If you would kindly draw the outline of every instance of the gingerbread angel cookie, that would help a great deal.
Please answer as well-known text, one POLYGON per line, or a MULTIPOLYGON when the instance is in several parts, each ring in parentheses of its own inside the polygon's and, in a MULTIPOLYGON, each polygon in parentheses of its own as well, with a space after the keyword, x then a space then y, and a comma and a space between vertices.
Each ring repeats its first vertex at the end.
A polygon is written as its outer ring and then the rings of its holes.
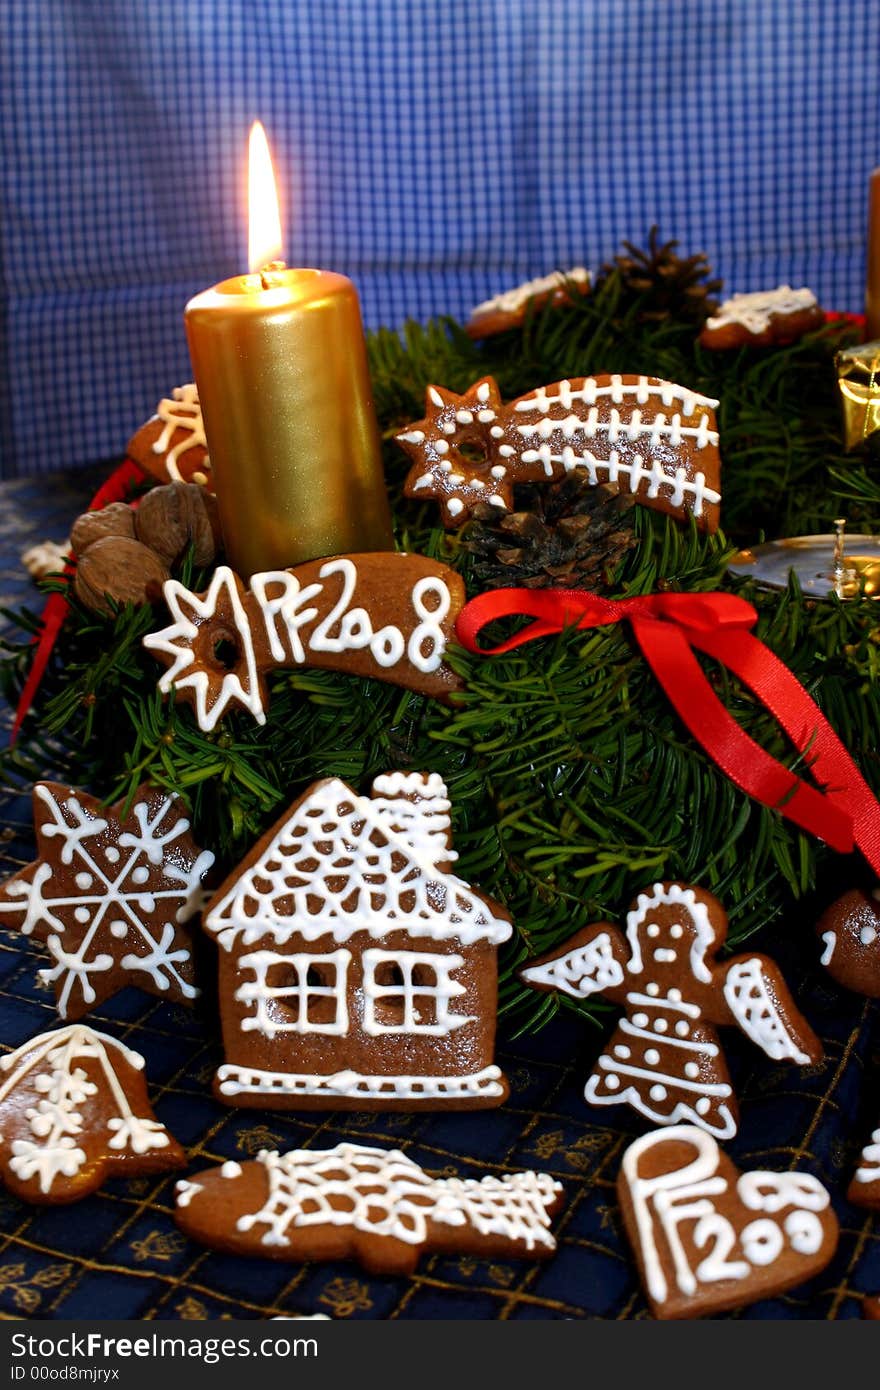
POLYGON ((200 485, 213 492, 213 480, 197 387, 193 382, 172 389, 171 398, 164 398, 158 403, 155 415, 142 426, 129 441, 126 452, 131 459, 162 482, 185 482, 200 485))
POLYGON ((182 1167, 186 1161, 182 1149, 153 1114, 147 1098, 142 1057, 113 1038, 79 1023, 39 1035, 0 1059, 0 1176, 9 1190, 28 1201, 40 1203, 68 1203, 89 1195, 109 1176, 140 1176, 182 1167))
POLYGON ((0 922, 46 943, 54 965, 40 972, 42 979, 53 986, 60 1017, 76 1020, 131 983, 168 1000, 187 1003, 197 995, 188 920, 200 909, 205 898, 204 881, 215 855, 195 845, 180 797, 146 785, 138 790, 128 811, 122 803, 106 808, 97 798, 60 784, 37 783, 33 795, 34 821, 39 857, 0 885, 0 922))
POLYGON ((423 1251, 502 1258, 547 1258, 556 1248, 549 1222, 561 1204, 562 1186, 548 1175, 529 1171, 475 1179, 433 1178, 402 1152, 344 1142, 329 1150, 263 1151, 250 1163, 229 1162, 177 1183, 177 1223, 191 1238, 225 1251, 290 1261, 356 1259, 368 1272, 411 1275, 423 1251))
POLYGON ((712 1138, 694 1126, 681 1125, 647 1134, 627 1147, 618 1181, 618 1194, 627 1232, 654 1316, 665 1319, 690 1318, 727 1311, 785 1291, 824 1269, 834 1254, 839 1227, 826 1190, 812 1175, 796 1172, 738 1171, 712 1138))
POLYGON ((627 1103, 654 1122, 669 1125, 686 1120, 723 1139, 736 1133, 738 1111, 716 1026, 737 1026, 771 1058, 809 1066, 823 1056, 820 1042, 796 1008, 778 968, 768 957, 752 953, 717 962, 714 958, 726 938, 727 916, 720 902, 707 891, 677 882, 664 882, 639 895, 628 914, 625 936, 617 927, 602 921, 575 934, 563 948, 550 952, 519 972, 524 982, 542 991, 560 990, 578 999, 600 994, 625 1009, 625 1016, 600 1056, 585 1089, 585 1099, 596 1106, 627 1103))

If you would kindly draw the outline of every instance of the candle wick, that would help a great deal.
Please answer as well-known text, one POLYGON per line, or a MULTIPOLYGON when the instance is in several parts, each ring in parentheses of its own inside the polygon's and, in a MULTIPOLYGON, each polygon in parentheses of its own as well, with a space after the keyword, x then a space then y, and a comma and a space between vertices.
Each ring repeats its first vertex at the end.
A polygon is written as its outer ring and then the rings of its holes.
POLYGON ((274 260, 260 268, 259 273, 262 287, 266 289, 278 288, 280 282, 275 278, 278 273, 286 270, 286 263, 280 260, 274 260))

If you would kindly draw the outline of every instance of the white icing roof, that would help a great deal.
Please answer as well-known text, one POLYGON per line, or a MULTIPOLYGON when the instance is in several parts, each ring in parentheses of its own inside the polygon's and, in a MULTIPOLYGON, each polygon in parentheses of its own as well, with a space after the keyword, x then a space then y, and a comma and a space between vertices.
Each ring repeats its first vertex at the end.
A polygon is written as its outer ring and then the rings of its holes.
POLYGON ((480 940, 498 944, 508 939, 513 928, 459 878, 437 867, 455 857, 447 848, 448 804, 443 779, 394 772, 376 780, 374 797, 360 797, 339 778, 318 782, 292 810, 257 860, 240 874, 207 914, 205 926, 224 949, 250 945, 269 932, 280 947, 296 933, 311 941, 328 932, 336 943, 346 942, 356 931, 366 931, 376 940, 397 929, 436 940, 458 939, 465 946, 480 940), (416 792, 425 799, 413 803, 404 793, 416 792))

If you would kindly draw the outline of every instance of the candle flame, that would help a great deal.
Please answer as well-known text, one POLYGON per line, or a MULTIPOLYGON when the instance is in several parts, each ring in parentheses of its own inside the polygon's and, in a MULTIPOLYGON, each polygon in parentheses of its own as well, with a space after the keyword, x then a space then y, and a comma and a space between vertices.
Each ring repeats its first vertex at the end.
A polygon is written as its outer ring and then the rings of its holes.
POLYGON ((248 225, 248 256, 250 273, 255 273, 270 263, 281 259, 282 240, 277 190, 268 142, 262 124, 255 120, 250 131, 248 165, 249 216, 248 225))

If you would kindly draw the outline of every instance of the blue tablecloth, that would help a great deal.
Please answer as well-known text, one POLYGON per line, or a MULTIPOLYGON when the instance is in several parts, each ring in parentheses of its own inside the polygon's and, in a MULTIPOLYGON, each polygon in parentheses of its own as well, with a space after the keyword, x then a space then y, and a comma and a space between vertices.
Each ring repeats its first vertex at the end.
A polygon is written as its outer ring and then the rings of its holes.
POLYGON ((479 300, 553 269, 601 265, 629 238, 642 245, 653 223, 689 251, 705 250, 731 292, 807 283, 829 309, 862 309, 868 176, 880 153, 880 7, 860 0, 363 0, 159 0, 133 5, 127 0, 6 0, 0 8, 0 324, 0 469, 5 477, 43 472, 113 456, 172 386, 191 379, 181 317, 190 295, 245 268, 244 165, 248 127, 259 116, 268 128, 282 191, 286 260, 348 273, 358 285, 368 326, 390 326, 444 312, 461 318, 479 300))
MULTIPOLYGON (((530 1168, 550 1172, 565 1185, 565 1207, 555 1224, 560 1249, 548 1263, 424 1257, 412 1279, 370 1277, 351 1264, 291 1265, 217 1255, 186 1240, 173 1223, 173 1177, 111 1182, 75 1207, 31 1208, 0 1191, 0 1316, 54 1318, 260 1319, 283 1313, 324 1313, 333 1318, 511 1319, 634 1318, 648 1315, 623 1232, 613 1190, 624 1146, 645 1127, 628 1108, 594 1109, 584 1104, 583 1087, 604 1033, 567 1014, 539 1034, 512 1039, 502 1030, 498 1057, 511 1083, 511 1098, 498 1110, 474 1113, 313 1115, 227 1109, 214 1101, 209 1084, 221 1058, 216 1009, 209 994, 198 1011, 183 1010, 129 989, 92 1014, 89 1020, 142 1052, 156 1113, 188 1150, 191 1171, 228 1158, 246 1159, 262 1148, 329 1147, 344 1138, 402 1149, 431 1171, 471 1176, 530 1168)), ((741 1101, 741 1132, 724 1148, 741 1166, 805 1169, 827 1183, 842 1224, 838 1251, 830 1267, 808 1284, 734 1314, 748 1320, 859 1317, 861 1293, 880 1292, 880 1217, 848 1205, 844 1196, 862 1146, 880 1119, 880 1007, 838 989, 817 965, 811 923, 796 919, 753 942, 777 957, 826 1049, 824 1061, 808 1069, 774 1064, 728 1029, 724 1044, 741 1101)), ((61 539, 96 482, 94 474, 0 486, 0 603, 39 602, 17 561, 27 540, 61 539)), ((0 1048, 10 1050, 57 1021, 51 994, 36 981, 43 953, 16 934, 0 930, 0 1048)), ((33 858, 28 799, 7 797, 0 802, 0 876, 33 858)))

